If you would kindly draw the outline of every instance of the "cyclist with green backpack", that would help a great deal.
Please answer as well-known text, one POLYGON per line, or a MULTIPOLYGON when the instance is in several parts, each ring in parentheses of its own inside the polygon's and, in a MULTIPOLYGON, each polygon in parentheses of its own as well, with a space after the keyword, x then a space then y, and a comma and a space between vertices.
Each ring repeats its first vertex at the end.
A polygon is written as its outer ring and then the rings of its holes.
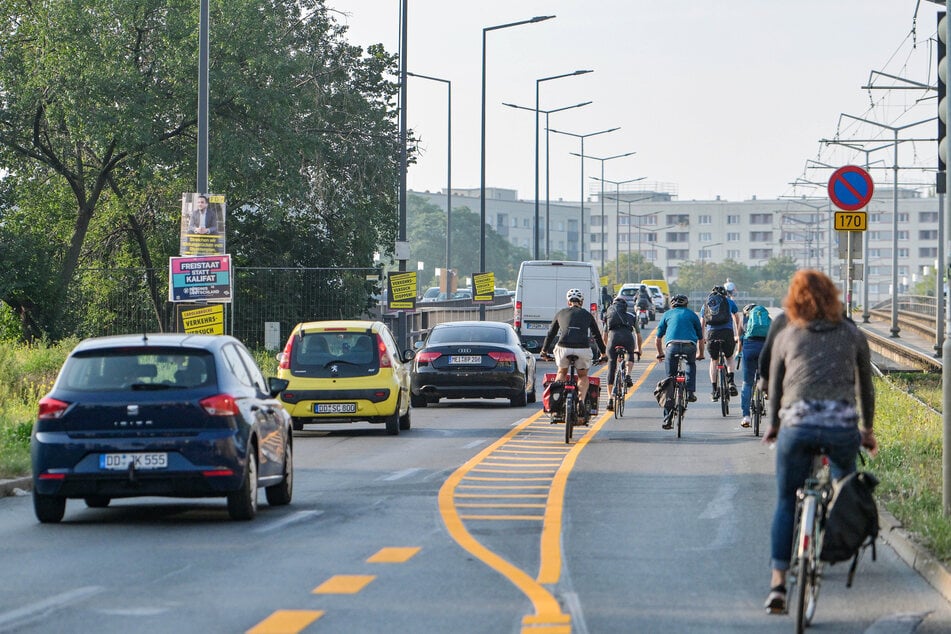
POLYGON ((772 321, 767 308, 752 302, 743 307, 744 329, 739 344, 739 350, 742 358, 743 380, 741 396, 742 419, 741 426, 750 428, 751 398, 760 356, 772 321))

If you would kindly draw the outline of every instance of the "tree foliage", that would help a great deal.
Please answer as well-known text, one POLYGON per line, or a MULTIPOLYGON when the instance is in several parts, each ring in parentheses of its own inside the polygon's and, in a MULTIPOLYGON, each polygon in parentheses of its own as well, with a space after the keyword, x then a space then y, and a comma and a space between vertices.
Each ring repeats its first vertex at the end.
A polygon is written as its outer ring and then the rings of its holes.
POLYGON ((671 286, 671 291, 682 293, 707 293, 714 285, 723 285, 727 279, 732 280, 743 295, 762 298, 771 298, 778 303, 785 296, 789 280, 799 267, 792 257, 773 257, 761 266, 750 266, 728 259, 721 262, 699 261, 686 261, 681 263, 678 270, 678 278, 671 286))
MULTIPOLYGON (((0 0, 0 173, 4 174, 0 211, 0 297, 18 316, 26 338, 67 333, 63 306, 80 267, 146 266, 162 272, 170 255, 177 255, 181 192, 195 190, 198 3, 191 0, 50 0, 40 3, 23 0, 0 0)), ((236 265, 323 266, 367 266, 378 244, 394 244, 398 145, 395 110, 394 58, 377 45, 364 50, 345 41, 345 31, 320 0, 211 0, 209 181, 211 191, 228 199, 228 248, 236 265)), ((152 277, 147 294, 152 302, 161 302, 160 278, 152 277)))

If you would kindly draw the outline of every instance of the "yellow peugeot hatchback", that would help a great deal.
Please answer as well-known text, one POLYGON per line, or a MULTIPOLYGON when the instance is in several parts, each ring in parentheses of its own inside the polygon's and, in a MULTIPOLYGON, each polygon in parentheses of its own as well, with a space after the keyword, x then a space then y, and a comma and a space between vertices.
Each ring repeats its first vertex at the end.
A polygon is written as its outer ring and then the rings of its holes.
POLYGON ((402 355, 391 332, 381 321, 311 321, 299 324, 291 332, 283 351, 278 356, 278 377, 290 382, 279 398, 292 417, 294 430, 301 431, 305 424, 328 424, 362 422, 385 424, 386 432, 393 435, 410 428, 410 362, 412 351, 402 355))

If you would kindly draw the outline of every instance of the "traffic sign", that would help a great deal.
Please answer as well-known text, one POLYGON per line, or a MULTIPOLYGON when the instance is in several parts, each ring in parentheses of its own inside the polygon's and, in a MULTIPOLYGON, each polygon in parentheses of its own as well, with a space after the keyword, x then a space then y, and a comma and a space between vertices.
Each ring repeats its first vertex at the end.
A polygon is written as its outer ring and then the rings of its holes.
POLYGON ((849 165, 837 169, 830 178, 828 184, 828 194, 833 203, 840 209, 846 211, 854 211, 860 209, 868 204, 872 197, 874 189, 874 184, 868 172, 861 167, 849 165))
POLYGON ((863 211, 836 211, 834 214, 834 228, 838 231, 867 231, 867 212, 863 211))

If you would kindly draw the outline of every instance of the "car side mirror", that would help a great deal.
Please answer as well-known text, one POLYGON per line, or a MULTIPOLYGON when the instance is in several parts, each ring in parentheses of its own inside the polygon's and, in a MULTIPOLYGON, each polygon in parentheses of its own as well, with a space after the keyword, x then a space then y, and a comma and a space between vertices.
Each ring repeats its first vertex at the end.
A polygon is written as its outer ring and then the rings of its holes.
POLYGON ((286 389, 289 384, 289 380, 277 378, 278 377, 267 377, 269 393, 270 397, 275 397, 286 389))
POLYGON ((526 349, 533 352, 539 348, 539 343, 534 340, 530 340, 522 344, 526 349))
POLYGON ((416 351, 412 349, 407 349, 403 351, 402 358, 403 362, 408 362, 414 359, 416 355, 416 351))

